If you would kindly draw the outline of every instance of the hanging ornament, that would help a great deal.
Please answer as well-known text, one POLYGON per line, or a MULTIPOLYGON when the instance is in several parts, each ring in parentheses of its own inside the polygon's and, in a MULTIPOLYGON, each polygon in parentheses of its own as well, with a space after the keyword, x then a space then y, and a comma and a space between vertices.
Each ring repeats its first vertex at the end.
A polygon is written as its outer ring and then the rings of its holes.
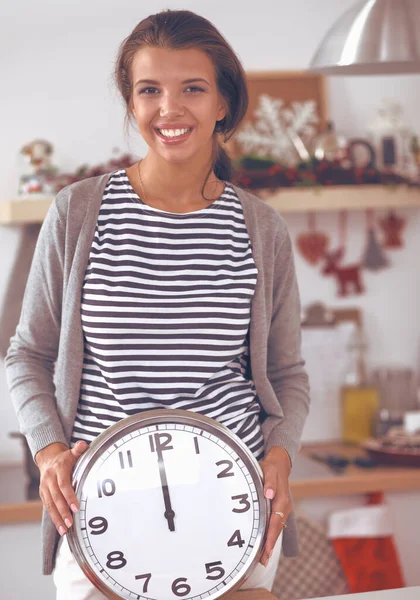
POLYGON ((321 272, 324 276, 332 275, 336 278, 339 296, 348 296, 353 290, 353 293, 360 294, 365 291, 361 276, 361 263, 351 265, 341 266, 338 264, 342 259, 345 253, 346 243, 346 235, 347 215, 347 211, 341 211, 340 216, 339 235, 340 241, 340 245, 337 250, 330 252, 326 252, 324 256, 325 262, 321 272))
POLYGON ((400 248, 404 246, 402 239, 401 240, 402 231, 405 225, 405 219, 401 218, 396 215, 395 211, 390 210, 385 218, 379 221, 379 223, 384 233, 385 237, 384 243, 384 247, 389 248, 400 248))
POLYGON ((389 266, 389 262, 376 238, 374 226, 373 211, 369 208, 366 212, 367 234, 367 242, 364 254, 362 258, 362 266, 367 269, 374 271, 378 270, 387 266, 389 266))
POLYGON ((313 265, 317 264, 321 260, 324 255, 329 243, 329 239, 327 235, 316 230, 316 217, 315 213, 308 213, 308 231, 301 234, 297 237, 297 247, 300 253, 306 261, 313 265))

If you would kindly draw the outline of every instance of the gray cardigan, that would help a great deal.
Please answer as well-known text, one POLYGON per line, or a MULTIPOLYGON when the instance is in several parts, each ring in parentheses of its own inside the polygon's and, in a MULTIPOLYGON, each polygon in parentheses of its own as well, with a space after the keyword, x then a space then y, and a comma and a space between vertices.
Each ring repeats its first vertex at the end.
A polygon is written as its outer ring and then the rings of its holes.
MULTIPOLYGON (((80 308, 82 286, 104 189, 109 178, 110 173, 79 181, 66 187, 58 193, 47 214, 40 232, 24 295, 21 317, 5 359, 7 381, 21 430, 25 435, 33 455, 52 442, 63 442, 69 446, 79 398, 83 356, 83 337, 80 308)), ((234 186, 241 202, 258 273, 255 293, 251 304, 250 341, 251 373, 265 418, 262 425, 266 451, 274 445, 284 446, 293 462, 300 445, 300 438, 309 407, 309 384, 301 355, 300 304, 290 237, 283 219, 274 209, 256 196, 234 186)), ((42 529, 43 539, 43 573, 48 574, 52 572, 59 535, 44 508, 42 529)), ((283 537, 283 552, 285 556, 297 556, 298 548, 295 521, 292 513, 283 537)))

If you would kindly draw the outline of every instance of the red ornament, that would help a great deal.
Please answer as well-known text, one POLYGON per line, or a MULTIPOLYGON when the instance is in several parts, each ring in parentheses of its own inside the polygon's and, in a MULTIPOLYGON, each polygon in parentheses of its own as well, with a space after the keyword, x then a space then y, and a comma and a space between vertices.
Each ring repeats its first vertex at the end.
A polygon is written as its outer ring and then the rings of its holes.
POLYGON ((401 238, 402 232, 405 225, 405 219, 398 217, 394 211, 390 210, 387 216, 383 219, 379 221, 379 223, 385 235, 384 247, 389 248, 399 248, 403 247, 403 242, 401 238))
POLYGON ((297 238, 297 246, 303 258, 312 265, 316 264, 321 260, 324 255, 329 243, 329 237, 322 232, 316 231, 315 218, 314 214, 309 213, 308 218, 308 227, 309 231, 299 235, 297 238))
POLYGON ((341 211, 340 216, 340 240, 341 244, 339 248, 332 252, 324 253, 325 263, 321 272, 324 275, 335 275, 338 286, 338 296, 347 296, 351 292, 360 294, 365 291, 361 278, 361 263, 351 265, 341 266, 338 264, 343 258, 345 250, 347 215, 346 211, 341 211))
POLYGON ((359 264, 343 266, 344 267, 339 266, 338 263, 342 258, 344 253, 344 248, 340 248, 333 252, 326 253, 324 257, 326 261, 322 271, 323 276, 333 274, 336 278, 338 286, 338 296, 348 296, 352 287, 354 293, 360 294, 364 292, 364 287, 361 280, 361 265, 359 264))

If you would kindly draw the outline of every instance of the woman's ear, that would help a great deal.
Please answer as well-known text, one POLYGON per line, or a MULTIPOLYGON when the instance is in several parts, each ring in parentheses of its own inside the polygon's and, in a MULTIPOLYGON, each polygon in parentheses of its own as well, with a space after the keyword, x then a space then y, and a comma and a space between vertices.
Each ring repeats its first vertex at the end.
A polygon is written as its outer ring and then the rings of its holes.
POLYGON ((228 105, 226 101, 223 97, 220 97, 219 109, 218 110, 217 117, 217 121, 223 120, 226 116, 228 113, 228 105))

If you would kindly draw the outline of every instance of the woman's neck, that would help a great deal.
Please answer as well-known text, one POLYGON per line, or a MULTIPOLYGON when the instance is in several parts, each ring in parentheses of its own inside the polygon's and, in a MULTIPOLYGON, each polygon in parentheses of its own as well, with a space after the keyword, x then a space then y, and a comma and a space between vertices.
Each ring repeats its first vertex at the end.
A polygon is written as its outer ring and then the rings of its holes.
POLYGON ((158 199, 162 201, 168 200, 172 204, 176 203, 180 207, 186 207, 196 204, 198 198, 202 198, 202 191, 208 200, 218 198, 223 190, 224 184, 215 175, 214 170, 210 173, 204 190, 203 185, 211 166, 211 159, 201 160, 198 156, 187 164, 173 163, 163 160, 158 156, 149 153, 140 163, 141 184, 147 197, 158 199))

